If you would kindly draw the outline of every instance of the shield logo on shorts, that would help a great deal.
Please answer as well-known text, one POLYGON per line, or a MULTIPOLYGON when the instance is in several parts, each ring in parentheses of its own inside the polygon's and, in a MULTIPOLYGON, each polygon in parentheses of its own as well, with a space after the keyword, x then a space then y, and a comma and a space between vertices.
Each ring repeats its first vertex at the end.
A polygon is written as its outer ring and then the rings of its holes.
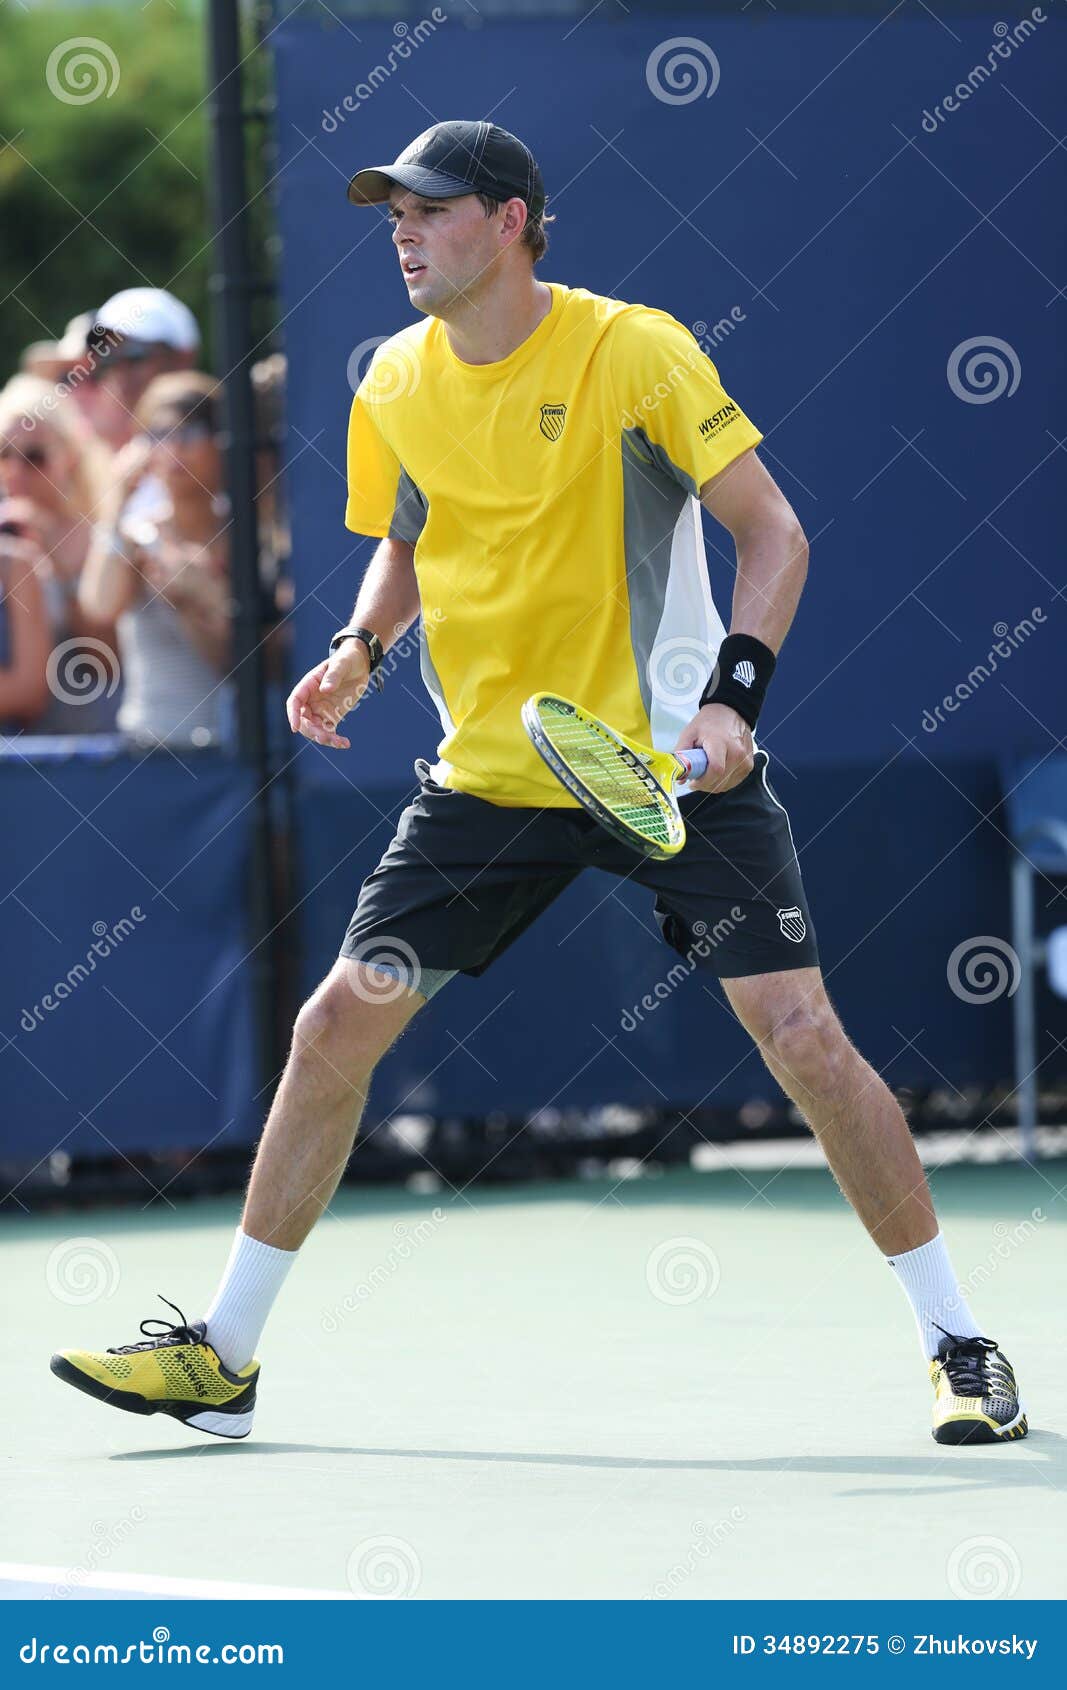
POLYGON ((542 404, 540 412, 540 430, 547 439, 554 442, 561 437, 565 423, 566 411, 566 404, 542 404))
POLYGON ((806 925, 801 910, 796 906, 777 910, 779 926, 784 938, 797 943, 801 942, 806 936, 806 925))

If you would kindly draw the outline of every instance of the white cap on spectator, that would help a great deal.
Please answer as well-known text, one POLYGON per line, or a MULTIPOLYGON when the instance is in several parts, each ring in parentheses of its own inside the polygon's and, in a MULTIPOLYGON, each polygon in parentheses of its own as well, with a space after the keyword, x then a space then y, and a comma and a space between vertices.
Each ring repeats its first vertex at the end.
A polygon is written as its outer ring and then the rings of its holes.
POLYGON ((93 316, 96 329, 107 330, 133 340, 167 345, 179 351, 194 351, 200 346, 200 335, 196 321, 190 309, 171 294, 161 289, 138 287, 123 290, 111 297, 93 316))

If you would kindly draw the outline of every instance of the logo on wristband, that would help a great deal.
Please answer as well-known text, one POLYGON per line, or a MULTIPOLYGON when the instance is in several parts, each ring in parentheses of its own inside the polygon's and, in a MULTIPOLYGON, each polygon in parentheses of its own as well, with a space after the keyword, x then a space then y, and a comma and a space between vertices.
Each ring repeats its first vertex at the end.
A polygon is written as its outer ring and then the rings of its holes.
POLYGON ((755 680, 756 674, 755 668, 752 662, 748 660, 740 660, 733 669, 733 679, 748 688, 752 686, 755 680))

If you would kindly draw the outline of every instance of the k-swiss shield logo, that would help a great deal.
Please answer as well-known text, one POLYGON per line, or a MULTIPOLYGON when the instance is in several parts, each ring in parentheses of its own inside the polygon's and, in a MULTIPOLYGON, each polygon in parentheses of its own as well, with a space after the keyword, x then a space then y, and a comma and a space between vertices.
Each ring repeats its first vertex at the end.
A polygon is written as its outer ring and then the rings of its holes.
POLYGON ((779 909, 777 913, 780 929, 784 938, 797 943, 802 942, 806 935, 806 925, 801 910, 796 906, 779 909))
POLYGON ((540 430, 547 439, 554 442, 560 438, 564 428, 567 408, 565 404, 542 404, 540 414, 540 430))

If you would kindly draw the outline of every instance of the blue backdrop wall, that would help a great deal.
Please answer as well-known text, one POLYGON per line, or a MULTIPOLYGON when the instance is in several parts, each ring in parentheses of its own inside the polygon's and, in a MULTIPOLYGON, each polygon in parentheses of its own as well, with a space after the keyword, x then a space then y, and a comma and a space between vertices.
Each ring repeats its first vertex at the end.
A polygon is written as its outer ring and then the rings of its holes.
MULTIPOLYGON (((1051 4, 1019 35, 987 8, 928 8, 911 1, 847 14, 598 9, 590 15, 487 19, 460 5, 409 14, 408 25, 308 7, 279 17, 271 39, 277 67, 284 329, 290 362, 289 465, 296 539, 296 669, 309 668, 349 610, 371 546, 344 531, 344 431, 349 399, 374 344, 411 320, 384 216, 345 203, 352 170, 390 159, 435 119, 487 115, 524 136, 539 156, 556 220, 543 276, 667 309, 702 336, 725 321, 713 353, 726 385, 765 431, 764 459, 794 503, 813 544, 809 583, 760 727, 779 794, 790 809, 831 983, 849 1028, 895 1081, 989 1079, 1009 1072, 1008 1003, 964 1004, 948 986, 946 959, 971 934, 1007 934, 1006 869, 998 764, 1054 750, 1062 715, 1063 561, 1053 509, 1063 481, 1062 379, 1065 155, 1054 139, 1063 82, 1063 27, 1051 4), (668 76, 683 37, 707 86, 698 96, 668 76)), ((632 1035, 620 1035, 621 1015, 670 965, 641 899, 589 876, 480 983, 454 983, 383 1066, 374 1101, 380 1111, 408 1097, 452 1108, 629 1098, 732 1101, 767 1086, 726 1011, 692 980, 632 1035), (551 989, 555 1046, 531 1056, 531 1019, 551 989)), ((438 730, 411 656, 351 722, 352 751, 338 756, 307 745, 298 754, 307 987, 331 964, 363 875, 376 863, 413 783, 412 758, 434 752, 438 730)), ((706 522, 714 593, 726 605, 733 579, 725 537, 706 522)))
MULTIPOLYGON (((54 1154, 104 1159, 172 1149, 184 1160, 188 1152, 250 1143, 263 1121, 252 1035, 246 903, 252 780, 233 760, 215 751, 139 756, 118 752, 94 761, 87 740, 57 761, 58 744, 25 738, 5 743, 0 760, 0 956, 0 1164, 17 1163, 14 1203, 24 1171, 54 1154)), ((144 1177, 145 1201, 168 1182, 158 1170, 144 1177)))

